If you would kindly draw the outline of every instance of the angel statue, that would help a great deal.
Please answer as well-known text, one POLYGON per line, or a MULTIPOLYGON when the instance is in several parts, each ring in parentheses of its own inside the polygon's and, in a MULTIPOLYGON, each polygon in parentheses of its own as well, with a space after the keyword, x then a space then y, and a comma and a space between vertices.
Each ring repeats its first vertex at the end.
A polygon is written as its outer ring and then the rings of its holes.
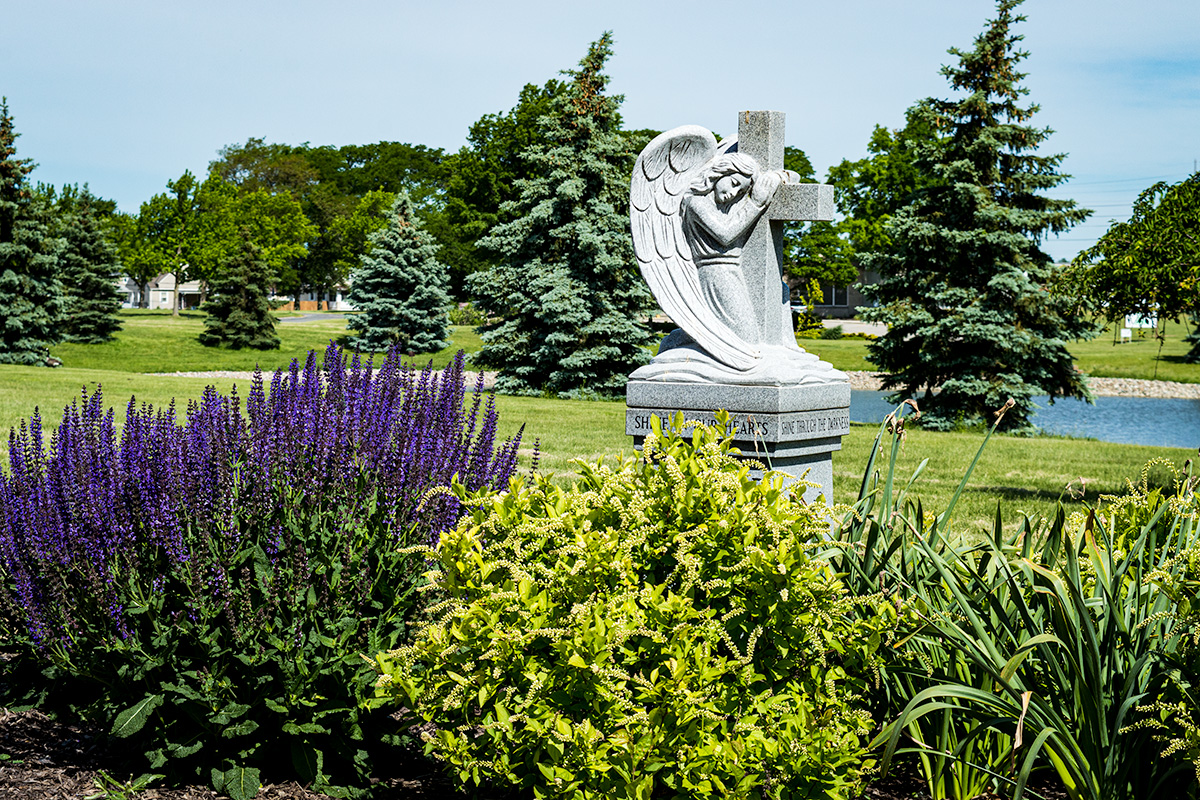
MULTIPOLYGON (((796 346, 789 307, 783 315, 787 331, 763 341, 762 324, 741 265, 742 249, 782 183, 800 180, 794 172, 763 170, 751 156, 738 152, 736 140, 726 139, 719 146, 711 131, 689 124, 664 133, 652 140, 638 157, 631 183, 631 231, 640 269, 660 306, 680 328, 665 337, 653 362, 632 373, 631 380, 768 384, 822 382, 832 378, 830 366, 796 346)), ((790 305, 787 289, 781 282, 779 302, 790 305)))

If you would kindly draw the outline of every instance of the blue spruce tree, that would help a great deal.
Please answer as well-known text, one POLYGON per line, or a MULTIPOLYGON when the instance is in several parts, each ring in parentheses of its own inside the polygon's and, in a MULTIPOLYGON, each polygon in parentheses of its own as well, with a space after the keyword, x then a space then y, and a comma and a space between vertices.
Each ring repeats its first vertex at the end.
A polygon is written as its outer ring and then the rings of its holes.
POLYGON ((389 224, 370 236, 371 248, 352 275, 349 300, 361 313, 350 318, 349 327, 358 333, 349 343, 358 350, 378 352, 397 346, 403 351, 424 353, 440 350, 448 346, 448 306, 451 301, 447 291, 448 277, 446 267, 436 260, 437 245, 432 235, 424 229, 407 192, 401 191, 392 208, 389 224))
POLYGON ((116 283, 122 268, 115 248, 105 235, 97 207, 98 201, 85 185, 82 190, 67 186, 57 204, 58 214, 57 231, 66 243, 61 255, 61 272, 68 303, 64 334, 69 341, 93 344, 111 340, 121 326, 118 314, 122 299, 116 283))
POLYGON ((0 363, 34 365, 50 364, 48 348, 62 340, 62 329, 67 303, 58 274, 62 240, 53 236, 49 228, 46 204, 34 199, 27 177, 34 165, 30 159, 16 159, 15 141, 17 137, 5 98, 0 100, 0 363))
POLYGON ((498 253, 501 260, 489 270, 470 276, 470 288, 479 305, 503 318, 482 328, 483 347, 473 360, 478 365, 500 371, 496 390, 516 394, 554 393, 560 396, 619 396, 630 371, 649 360, 652 338, 646 323, 655 306, 633 257, 628 220, 629 154, 618 111, 622 97, 603 94, 609 78, 602 71, 611 52, 612 36, 606 32, 590 49, 577 70, 565 72, 572 80, 553 98, 552 112, 540 120, 547 144, 534 146, 525 154, 532 176, 518 181, 519 197, 503 210, 515 212, 513 220, 496 226, 479 244, 498 253))
POLYGON ((880 272, 882 281, 863 290, 879 304, 863 313, 865 319, 888 323, 889 331, 869 345, 870 358, 884 373, 884 389, 895 389, 894 400, 924 392, 920 403, 926 425, 944 430, 960 423, 991 423, 993 413, 1010 398, 1016 403, 1001 420, 1003 430, 1028 429, 1036 396, 1087 398, 1087 387, 1066 346, 1069 340, 1092 335, 1095 327, 1074 312, 1072 302, 1046 291, 1058 275, 1050 257, 1038 247, 1044 236, 1068 230, 1090 214, 1070 200, 1049 198, 1042 194, 1068 178, 1057 170, 1065 155, 1038 155, 1034 152, 1052 131, 1026 124, 1039 107, 1019 103, 1025 93, 1017 65, 1028 53, 1015 48, 1021 38, 1009 29, 1025 18, 1012 13, 1021 0, 999 0, 997 16, 977 39, 973 51, 949 50, 960 62, 941 71, 963 96, 956 100, 924 100, 912 111, 920 121, 945 137, 922 148, 916 165, 931 177, 921 191, 886 223, 887 247, 863 259, 865 267, 880 272))

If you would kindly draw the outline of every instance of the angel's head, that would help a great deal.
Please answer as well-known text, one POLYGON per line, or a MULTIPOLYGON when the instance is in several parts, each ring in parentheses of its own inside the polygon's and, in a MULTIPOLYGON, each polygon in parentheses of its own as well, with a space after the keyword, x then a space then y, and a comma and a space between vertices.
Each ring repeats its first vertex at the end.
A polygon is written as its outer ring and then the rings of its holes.
POLYGON ((714 159, 697 180, 690 187, 693 194, 700 195, 713 194, 717 204, 724 205, 738 199, 751 188, 758 172, 758 166, 754 159, 740 153, 729 153, 714 159))

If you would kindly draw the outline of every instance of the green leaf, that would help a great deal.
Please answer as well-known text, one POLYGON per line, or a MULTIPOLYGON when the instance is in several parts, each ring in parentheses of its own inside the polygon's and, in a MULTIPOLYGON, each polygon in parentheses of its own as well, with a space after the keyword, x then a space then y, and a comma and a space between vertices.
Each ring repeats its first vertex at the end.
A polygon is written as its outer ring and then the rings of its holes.
POLYGON ((258 792, 261 787, 260 774, 258 769, 238 766, 224 772, 223 777, 222 788, 216 791, 222 791, 232 800, 251 800, 258 792))
POLYGON ((125 738, 141 730, 152 712, 163 703, 163 695, 151 695, 119 714, 113 724, 110 734, 119 738, 125 738))
POLYGON ((170 748, 172 758, 185 758, 198 752, 205 747, 205 741, 202 739, 198 739, 187 745, 181 744, 173 744, 170 748))
POLYGON ((232 738, 237 736, 248 735, 258 729, 259 725, 255 720, 245 720, 238 724, 225 727, 221 732, 222 738, 232 738))
POLYGON ((305 743, 293 742, 291 748, 292 763, 303 783, 310 784, 317 780, 323 772, 323 752, 305 743))
POLYGON ((268 709, 277 713, 283 713, 285 714, 289 712, 288 708, 275 700, 268 698, 264 699, 264 704, 268 709))

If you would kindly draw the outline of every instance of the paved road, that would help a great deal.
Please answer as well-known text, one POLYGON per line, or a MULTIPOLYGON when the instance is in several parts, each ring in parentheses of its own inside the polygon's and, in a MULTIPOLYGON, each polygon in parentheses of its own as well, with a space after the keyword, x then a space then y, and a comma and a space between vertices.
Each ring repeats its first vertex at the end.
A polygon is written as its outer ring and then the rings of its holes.
POLYGON ((825 328, 832 328, 841 326, 844 333, 851 334, 858 333, 878 335, 883 335, 887 330, 886 324, 878 323, 873 323, 850 319, 826 319, 821 322, 825 328))
POLYGON ((323 312, 321 313, 311 313, 293 317, 283 317, 278 320, 281 323, 295 323, 321 321, 339 319, 345 319, 348 315, 344 313, 337 313, 323 312))

